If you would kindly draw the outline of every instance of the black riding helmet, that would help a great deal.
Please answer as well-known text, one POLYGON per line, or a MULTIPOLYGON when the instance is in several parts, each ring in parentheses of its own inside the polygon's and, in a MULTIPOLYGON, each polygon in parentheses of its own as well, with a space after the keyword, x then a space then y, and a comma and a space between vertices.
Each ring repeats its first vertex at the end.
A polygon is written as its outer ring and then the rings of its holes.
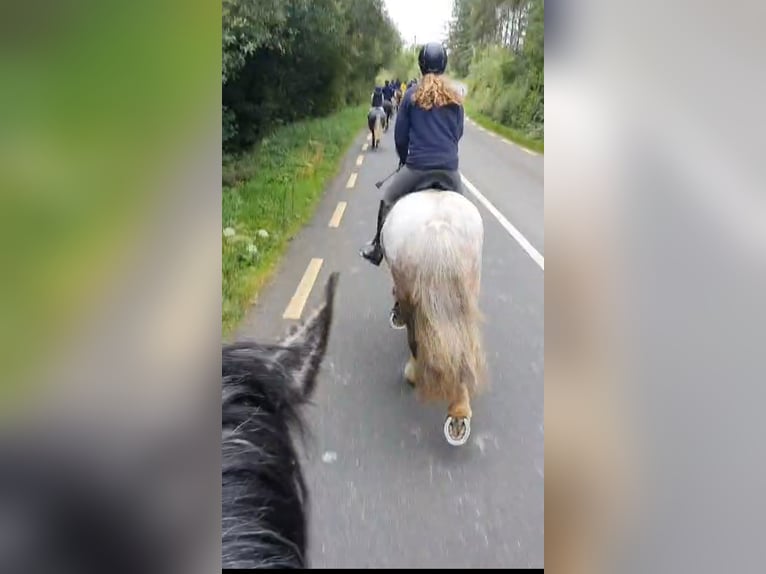
POLYGON ((445 48, 441 43, 435 42, 431 42, 422 46, 418 55, 418 62, 420 70, 423 75, 430 73, 443 74, 446 69, 448 57, 445 48))

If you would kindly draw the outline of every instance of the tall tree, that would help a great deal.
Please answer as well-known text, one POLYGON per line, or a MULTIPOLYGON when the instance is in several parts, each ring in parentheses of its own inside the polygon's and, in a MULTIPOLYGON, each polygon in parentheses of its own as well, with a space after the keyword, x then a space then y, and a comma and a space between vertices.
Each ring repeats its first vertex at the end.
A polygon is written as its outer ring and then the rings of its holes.
POLYGON ((544 0, 454 0, 448 45, 453 69, 458 75, 468 78, 472 102, 480 111, 500 122, 539 137, 543 132, 544 52, 544 0))
POLYGON ((450 24, 447 44, 450 52, 451 67, 456 74, 461 77, 467 76, 474 53, 474 44, 471 33, 470 22, 471 0, 455 0, 453 4, 452 18, 450 24))
POLYGON ((274 125, 307 117, 327 114, 350 102, 356 103, 370 88, 379 69, 394 59, 400 48, 401 43, 398 32, 385 11, 382 0, 223 0, 223 125, 225 146, 231 149, 246 147, 254 143, 274 125))

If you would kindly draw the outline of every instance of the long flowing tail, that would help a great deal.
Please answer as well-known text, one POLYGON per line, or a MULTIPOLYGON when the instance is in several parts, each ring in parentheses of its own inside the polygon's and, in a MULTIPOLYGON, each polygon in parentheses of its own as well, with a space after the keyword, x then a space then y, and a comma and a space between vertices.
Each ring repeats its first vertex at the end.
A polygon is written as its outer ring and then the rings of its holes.
POLYGON ((377 143, 381 140, 382 134, 382 122, 380 114, 376 114, 375 118, 374 129, 374 137, 377 143))
POLYGON ((409 247, 408 260, 420 262, 412 271, 413 276, 409 291, 409 305, 413 315, 417 349, 416 372, 418 394, 423 400, 458 400, 461 385, 465 384, 471 396, 479 391, 486 381, 486 362, 481 334, 482 318, 478 303, 481 268, 480 253, 475 257, 466 256, 465 244, 453 229, 444 224, 429 224, 429 236, 409 247))

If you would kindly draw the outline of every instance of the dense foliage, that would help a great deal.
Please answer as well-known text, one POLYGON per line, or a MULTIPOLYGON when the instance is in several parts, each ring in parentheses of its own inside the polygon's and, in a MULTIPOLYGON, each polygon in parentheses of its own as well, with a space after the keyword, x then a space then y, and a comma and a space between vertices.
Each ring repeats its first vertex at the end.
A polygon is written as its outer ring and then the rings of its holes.
POLYGON ((275 126, 310 117, 324 116, 348 104, 356 104, 369 94, 378 71, 395 60, 402 48, 399 33, 386 12, 382 0, 223 0, 223 65, 222 69, 223 127, 224 146, 231 151, 249 147, 275 126))
POLYGON ((544 0, 454 0, 448 44, 450 49, 450 68, 454 74, 466 78, 471 96, 470 101, 477 110, 504 125, 519 130, 532 137, 542 139, 544 128, 544 0))
POLYGON ((417 57, 419 46, 414 46, 410 45, 400 51, 390 66, 383 75, 383 79, 398 78, 406 83, 409 79, 414 79, 420 76, 420 74, 417 62, 417 57))

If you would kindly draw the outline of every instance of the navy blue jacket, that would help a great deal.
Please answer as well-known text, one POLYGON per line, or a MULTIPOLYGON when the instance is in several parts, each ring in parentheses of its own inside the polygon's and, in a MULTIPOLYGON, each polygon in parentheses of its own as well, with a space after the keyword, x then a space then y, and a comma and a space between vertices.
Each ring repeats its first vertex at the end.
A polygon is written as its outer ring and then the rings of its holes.
POLYGON ((462 106, 452 105, 441 107, 434 106, 429 110, 424 110, 411 101, 417 86, 407 89, 400 105, 395 127, 395 143, 400 162, 413 169, 419 170, 440 169, 454 171, 458 170, 458 142, 462 138, 464 125, 464 111, 462 106))
POLYGON ((371 100, 371 107, 382 107, 383 103, 383 88, 376 86, 373 93, 371 100))
POLYGON ((392 100, 394 94, 394 90, 393 85, 389 84, 388 86, 384 86, 383 89, 384 99, 389 101, 392 100))

